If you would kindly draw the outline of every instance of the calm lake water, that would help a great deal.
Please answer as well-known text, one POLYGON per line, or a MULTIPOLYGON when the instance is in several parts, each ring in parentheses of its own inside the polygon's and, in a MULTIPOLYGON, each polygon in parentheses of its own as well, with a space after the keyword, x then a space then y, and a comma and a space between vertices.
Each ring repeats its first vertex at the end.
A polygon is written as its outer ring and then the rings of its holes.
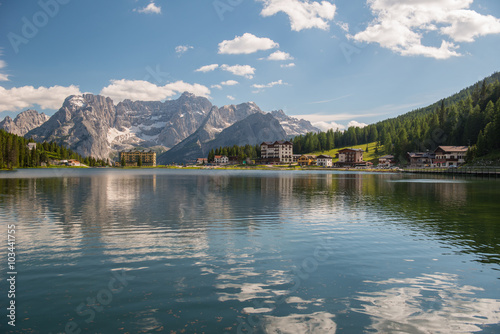
POLYGON ((201 171, 178 170, 38 169, 0 173, 0 232, 4 241, 0 248, 1 306, 0 332, 27 333, 285 333, 500 333, 500 180, 452 178, 412 175, 335 172, 201 171), (7 325, 7 227, 16 224, 16 328, 7 325))

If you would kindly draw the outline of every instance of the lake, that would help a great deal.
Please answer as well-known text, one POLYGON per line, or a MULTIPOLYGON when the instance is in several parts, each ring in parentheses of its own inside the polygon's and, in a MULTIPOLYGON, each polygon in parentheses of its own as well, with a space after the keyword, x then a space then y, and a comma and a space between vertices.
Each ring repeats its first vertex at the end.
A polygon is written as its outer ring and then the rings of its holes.
POLYGON ((0 173, 0 232, 4 239, 0 252, 0 269, 2 281, 0 332, 27 333, 445 333, 500 333, 500 180, 419 175, 320 171, 295 171, 59 169, 34 169, 0 173), (14 224, 16 237, 15 327, 8 324, 8 289, 7 242, 8 226, 14 224))

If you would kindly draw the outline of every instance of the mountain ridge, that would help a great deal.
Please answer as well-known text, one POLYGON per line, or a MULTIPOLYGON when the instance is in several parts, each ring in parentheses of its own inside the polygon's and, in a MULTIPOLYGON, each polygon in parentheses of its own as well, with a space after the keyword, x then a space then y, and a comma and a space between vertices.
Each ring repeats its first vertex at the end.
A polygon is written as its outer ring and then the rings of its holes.
MULTIPOLYGON (((24 126, 23 136, 39 141, 52 141, 70 148, 82 155, 104 159, 108 158, 116 159, 119 151, 127 149, 142 148, 150 148, 160 154, 173 148, 195 133, 198 135, 197 140, 203 143, 213 140, 227 128, 249 116, 257 113, 275 115, 285 126, 273 128, 282 136, 281 130, 285 127, 286 137, 289 138, 300 133, 304 134, 311 131, 318 132, 319 130, 306 121, 287 116, 282 112, 265 113, 253 102, 247 102, 236 105, 215 106, 207 98, 184 92, 178 99, 163 101, 137 101, 125 100, 116 104, 108 97, 92 94, 72 95, 67 97, 59 110, 49 118, 36 122, 21 121, 19 126, 24 126)), ((2 122, 9 125, 13 122, 9 117, 2 122)), ((29 111, 38 115, 37 111, 29 111)))

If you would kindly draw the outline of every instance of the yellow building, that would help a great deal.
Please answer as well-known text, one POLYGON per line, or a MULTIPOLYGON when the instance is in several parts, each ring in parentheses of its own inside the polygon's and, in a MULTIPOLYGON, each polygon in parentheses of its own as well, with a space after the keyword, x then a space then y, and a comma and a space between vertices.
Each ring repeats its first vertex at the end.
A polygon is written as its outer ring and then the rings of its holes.
POLYGON ((307 166, 316 165, 316 162, 317 156, 313 155, 302 155, 298 160, 299 167, 300 166, 307 166))
POLYGON ((150 150, 128 150, 126 151, 120 152, 120 163, 123 162, 125 163, 124 166, 137 166, 139 165, 151 167, 156 167, 156 153, 150 150))

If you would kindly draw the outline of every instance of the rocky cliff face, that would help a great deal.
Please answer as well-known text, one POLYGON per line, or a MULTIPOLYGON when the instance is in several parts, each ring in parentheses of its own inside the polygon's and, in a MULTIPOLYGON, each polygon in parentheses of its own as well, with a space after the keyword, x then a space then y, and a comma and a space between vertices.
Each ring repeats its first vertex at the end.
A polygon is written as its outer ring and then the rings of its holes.
POLYGON ((294 118, 287 115, 281 109, 276 111, 272 111, 271 115, 278 120, 286 132, 288 137, 292 137, 310 132, 314 132, 316 133, 321 131, 315 127, 308 121, 301 119, 294 118))
MULTIPOLYGON (((147 102, 126 100, 115 105, 111 99, 103 96, 88 94, 68 97, 59 111, 36 127, 26 128, 25 137, 32 137, 38 141, 54 141, 64 145, 85 156, 89 155, 99 158, 116 158, 118 151, 134 148, 151 148, 160 153, 170 150, 172 156, 180 157, 184 160, 193 159, 205 151, 206 143, 216 140, 232 145, 240 143, 246 144, 266 140, 274 140, 264 130, 277 131, 277 139, 283 139, 291 136, 317 130, 309 122, 288 117, 281 111, 266 114, 253 102, 216 107, 207 99, 186 92, 176 100, 147 102), (263 130, 258 132, 256 128, 240 128, 242 134, 224 131, 237 123, 257 114, 268 118, 269 124, 261 124, 263 130), (283 127, 276 127, 274 121, 283 123, 283 127), (285 133, 280 132, 284 129, 285 133)), ((5 119, 4 124, 11 124, 13 120, 5 119)))
POLYGON ((43 113, 39 113, 34 110, 27 110, 17 115, 14 120, 8 116, 0 122, 0 129, 3 129, 8 132, 21 136, 23 136, 31 130, 38 127, 47 121, 50 117, 43 113))
POLYGON ((32 137, 37 141, 55 141, 68 147, 85 156, 92 156, 100 158, 108 158, 110 151, 107 136, 109 129, 114 126, 116 119, 116 111, 113 102, 110 98, 89 94, 85 94, 81 96, 71 96, 66 99, 61 109, 54 114, 49 120, 39 127, 27 133, 25 137, 32 137))

